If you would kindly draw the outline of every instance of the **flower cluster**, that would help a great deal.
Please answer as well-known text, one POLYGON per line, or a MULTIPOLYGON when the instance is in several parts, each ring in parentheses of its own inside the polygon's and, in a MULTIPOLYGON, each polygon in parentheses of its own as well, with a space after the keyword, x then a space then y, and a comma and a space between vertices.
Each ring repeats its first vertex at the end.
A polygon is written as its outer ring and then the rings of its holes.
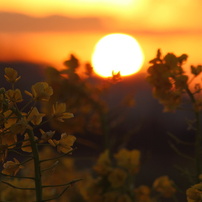
POLYGON ((139 169, 140 165, 140 150, 134 150, 130 151, 126 149, 122 149, 115 154, 115 155, 111 156, 109 150, 107 150, 100 155, 93 169, 98 177, 92 178, 92 177, 88 179, 88 185, 87 185, 83 195, 87 201, 106 201, 119 202, 123 201, 130 202, 134 201, 134 193, 133 182, 132 180, 139 169))
POLYGON ((158 50, 156 58, 150 61, 151 65, 148 69, 148 74, 147 79, 149 83, 153 86, 153 93, 154 97, 158 99, 161 104, 164 105, 164 111, 166 112, 171 111, 175 111, 182 103, 182 97, 185 92, 190 97, 193 105, 194 110, 198 111, 202 111, 202 102, 200 97, 196 98, 195 94, 199 94, 201 91, 201 87, 199 82, 195 83, 192 92, 189 88, 191 83, 197 76, 201 74, 202 70, 202 65, 195 66, 191 65, 190 72, 193 77, 190 80, 187 72, 184 71, 183 66, 188 57, 186 54, 182 54, 182 55, 178 57, 172 53, 168 53, 163 59, 160 50, 158 50))
MULTIPOLYGON (((187 195, 187 200, 190 202, 197 202, 202 201, 202 193, 201 178, 198 178, 202 171, 201 166, 201 114, 202 108, 201 89, 201 79, 199 76, 202 72, 202 66, 200 65, 195 66, 191 65, 190 68, 190 72, 188 75, 188 70, 185 71, 183 68, 183 64, 187 59, 187 55, 183 54, 178 57, 171 53, 169 53, 164 57, 161 56, 160 50, 158 50, 156 58, 150 61, 151 65, 148 69, 148 74, 147 79, 153 88, 153 93, 154 97, 158 99, 160 103, 164 106, 164 111, 174 111, 180 107, 185 108, 193 112, 194 118, 187 121, 189 131, 192 132, 192 137, 194 137, 192 141, 186 141, 182 138, 179 138, 173 134, 169 133, 171 139, 170 144, 172 148, 179 156, 184 158, 188 160, 195 161, 195 165, 191 168, 181 168, 179 165, 179 170, 184 173, 188 180, 195 183, 195 185, 188 189, 186 193, 187 195), (189 153, 185 151, 181 151, 176 144, 189 145, 195 153, 189 153)), ((169 180, 164 177, 155 185, 156 189, 164 195, 166 196, 172 195, 175 190, 171 187, 166 185, 170 184, 169 180), (161 188, 157 187, 161 184, 161 188)))
POLYGON ((153 88, 153 95, 158 99, 160 103, 164 105, 164 111, 175 111, 179 106, 181 103, 182 95, 187 86, 188 78, 188 77, 185 73, 182 67, 182 64, 186 61, 188 56, 186 54, 182 54, 182 55, 178 57, 171 53, 169 53, 163 58, 162 58, 160 50, 158 50, 156 58, 150 61, 151 65, 148 69, 148 74, 147 80, 152 84, 153 88))
POLYGON ((95 173, 86 177, 86 180, 81 188, 81 192, 85 200, 89 202, 99 201, 100 202, 123 202, 156 202, 159 200, 167 198, 171 198, 175 195, 176 191, 175 184, 168 176, 161 176, 156 179, 153 184, 151 188, 145 185, 136 186, 135 179, 139 172, 141 159, 141 151, 134 149, 135 150, 130 150, 123 148, 113 155, 110 154, 109 150, 107 150, 100 155, 93 169, 95 173))
POLYGON ((195 185, 187 189, 186 193, 187 197, 187 201, 190 202, 201 202, 202 200, 202 185, 200 182, 199 184, 195 184, 195 185))
POLYGON ((162 195, 163 197, 168 198, 172 197, 176 192, 177 191, 175 187, 175 184, 171 179, 170 180, 168 176, 162 176, 158 178, 154 181, 153 186, 154 190, 162 195))
MULTIPOLYGON (((39 160, 38 146, 41 144, 56 147, 59 153, 63 153, 62 155, 70 153, 73 149, 73 145, 76 139, 73 135, 68 134, 64 131, 59 140, 54 138, 55 131, 45 131, 39 127, 51 119, 56 119, 60 122, 64 122, 65 120, 73 117, 73 113, 66 112, 66 105, 63 103, 57 103, 52 106, 52 110, 50 114, 42 113, 37 107, 36 102, 40 101, 44 102, 48 102, 53 93, 52 87, 46 82, 38 82, 31 87, 31 92, 27 91, 24 92, 32 98, 28 102, 24 104, 25 98, 24 100, 20 89, 15 88, 15 84, 21 77, 19 76, 17 71, 12 68, 5 68, 5 78, 12 86, 12 88, 7 90, 4 88, 0 88, 0 161, 2 164, 2 175, 11 177, 16 175, 24 166, 28 162, 34 160, 35 168, 35 174, 39 178, 32 178, 38 182, 39 182, 34 189, 39 192, 39 187, 42 187, 40 178, 40 165, 44 160, 39 160), (16 157, 7 161, 8 156, 11 151, 19 154, 19 161, 16 157), (19 104, 24 105, 20 110, 19 104), (30 157, 26 159, 22 158, 25 156, 30 157)), ((36 199, 41 200, 41 194, 37 193, 36 199)))
MULTIPOLYGON (((57 158, 58 154, 54 147, 43 147, 39 152, 40 158, 45 159, 48 157, 54 158, 53 160, 44 162, 41 166, 41 168, 43 171, 43 183, 46 185, 53 185, 45 188, 43 192, 43 198, 50 198, 56 194, 62 192, 64 188, 61 186, 53 187, 54 184, 58 185, 59 184, 64 184, 64 182, 70 182, 74 179, 78 179, 78 177, 84 177, 75 169, 75 158, 72 156, 62 156, 59 160, 55 158, 57 158)), ((14 201, 19 202, 24 201, 26 202, 35 201, 34 193, 33 190, 29 190, 29 188, 34 187, 34 181, 30 179, 14 178, 15 179, 10 178, 10 179, 6 181, 16 187, 28 188, 27 190, 23 189, 15 189, 5 184, 0 183, 1 192, 0 199, 2 201, 14 201)), ((77 186, 72 186, 72 189, 62 194, 61 197, 56 200, 51 200, 53 201, 66 202, 70 202, 74 201, 85 202, 81 200, 80 201, 78 189, 80 183, 76 183, 77 186)), ((32 161, 26 163, 26 166, 21 171, 21 176, 32 176, 34 172, 34 166, 32 161)))

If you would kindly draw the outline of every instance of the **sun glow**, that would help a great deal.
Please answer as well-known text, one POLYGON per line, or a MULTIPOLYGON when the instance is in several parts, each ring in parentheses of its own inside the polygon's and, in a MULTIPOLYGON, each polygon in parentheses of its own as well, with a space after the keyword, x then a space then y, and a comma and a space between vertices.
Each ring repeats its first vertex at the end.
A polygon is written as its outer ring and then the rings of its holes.
POLYGON ((9 2, 5 0, 1 0, 0 5, 1 11, 10 12, 20 12, 28 15, 37 16, 45 16, 54 14, 58 14, 66 16, 77 17, 82 17, 92 15, 97 15, 95 16, 101 15, 116 16, 118 13, 128 17, 128 13, 132 14, 134 12, 133 9, 136 4, 136 0, 122 0, 66 0, 42 0, 44 1, 38 0, 31 0, 27 1, 23 0, 9 0, 9 2))
POLYGON ((116 33, 114 34, 110 34, 105 36, 99 40, 95 47, 92 57, 92 63, 95 73, 99 75, 99 76, 106 77, 112 76, 112 72, 115 74, 119 72, 120 72, 121 76, 127 76, 136 73, 141 69, 144 59, 144 55, 139 44, 138 43, 133 37, 125 34, 116 33))

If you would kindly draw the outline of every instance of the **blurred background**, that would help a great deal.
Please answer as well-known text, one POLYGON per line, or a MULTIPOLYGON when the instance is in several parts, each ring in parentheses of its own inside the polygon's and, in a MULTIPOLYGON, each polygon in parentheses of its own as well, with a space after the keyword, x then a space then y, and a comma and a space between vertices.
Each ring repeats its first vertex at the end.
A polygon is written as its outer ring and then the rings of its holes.
MULTIPOLYGON (((169 52, 173 52, 178 56, 184 53, 188 54, 188 60, 185 65, 185 69, 189 69, 190 65, 196 65, 201 63, 202 31, 202 1, 198 0, 104 0, 31 0, 27 1, 23 0, 0 0, 0 65, 2 73, 4 67, 10 66, 17 69, 23 78, 18 85, 27 90, 34 82, 41 81, 45 78, 45 71, 48 66, 52 66, 59 70, 65 69, 64 61, 68 60, 71 53, 80 61, 81 66, 86 63, 91 63, 91 58, 96 44, 103 36, 113 33, 124 33, 133 36, 139 43, 141 47, 145 58, 144 63, 140 71, 133 75, 127 77, 123 77, 121 81, 113 85, 110 85, 108 92, 101 97, 107 104, 112 117, 108 119, 110 126, 116 126, 109 132, 115 136, 118 145, 122 142, 124 134, 131 130, 130 138, 126 145, 130 149, 135 148, 140 149, 144 154, 144 164, 140 173, 139 177, 142 183, 152 183, 156 176, 169 173, 179 181, 182 180, 172 166, 181 160, 169 146, 167 132, 172 132, 179 137, 186 136, 189 140, 189 135, 187 131, 186 120, 193 115, 186 112, 166 113, 162 113, 163 107, 153 98, 151 88, 145 80, 147 68, 149 67, 148 61, 155 57, 157 49, 160 48, 163 54, 169 52), (121 99, 129 93, 135 101, 135 105, 127 106, 120 108, 121 99), (118 117, 123 115, 121 119, 113 121, 113 117, 118 117), (145 173, 151 173, 147 177, 145 173), (122 113, 124 109, 124 115, 122 113)), ((103 143, 100 137, 85 131, 87 136, 81 134, 81 131, 75 131, 76 135, 81 138, 78 142, 78 149, 74 155, 95 155, 94 151, 99 153, 103 148, 99 145, 103 143)), ((107 81, 103 78, 94 75, 86 80, 93 85, 99 83, 103 84, 107 81)), ((78 117, 80 112, 75 112, 78 117)), ((2 79, 1 86, 3 77, 1 72, 2 79)))

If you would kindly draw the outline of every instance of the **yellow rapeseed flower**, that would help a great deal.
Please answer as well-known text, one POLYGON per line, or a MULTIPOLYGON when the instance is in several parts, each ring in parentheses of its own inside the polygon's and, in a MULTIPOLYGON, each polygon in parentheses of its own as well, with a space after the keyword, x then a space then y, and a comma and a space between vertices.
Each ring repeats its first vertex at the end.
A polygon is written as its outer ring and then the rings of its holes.
POLYGON ((140 163, 140 156, 141 154, 139 150, 132 150, 130 151, 126 149, 121 149, 118 153, 114 155, 114 156, 117 161, 117 165, 127 169, 129 172, 133 174, 138 172, 139 171, 140 163))
POLYGON ((168 198, 173 196, 175 194, 176 190, 176 188, 174 186, 174 182, 167 177, 169 176, 162 176, 158 178, 154 181, 153 186, 154 190, 155 190, 163 195, 163 196, 168 198))
POLYGON ((112 169, 112 164, 109 156, 109 152, 107 149, 106 151, 102 153, 99 157, 95 166, 94 165, 94 170, 99 174, 103 175, 107 175, 113 168, 112 169))
POLYGON ((114 168, 110 173, 108 177, 108 180, 113 188, 117 188, 124 185, 125 182, 127 177, 127 173, 122 169, 118 168, 114 168))
POLYGON ((17 82, 21 77, 19 76, 18 78, 18 72, 12 68, 8 68, 10 67, 4 69, 5 73, 4 77, 5 77, 8 82, 13 83, 17 82))
POLYGON ((85 182, 80 182, 82 183, 80 187, 79 185, 79 192, 80 192, 82 196, 85 201, 93 201, 93 198, 97 198, 97 196, 100 196, 98 201, 97 199, 96 202, 101 201, 99 200, 103 201, 102 198, 102 189, 100 185, 99 186, 100 182, 100 178, 99 177, 95 178, 93 178, 90 174, 86 172, 87 173, 83 173, 85 174, 85 180, 86 178, 85 182))
POLYGON ((17 142, 17 138, 16 134, 8 132, 9 133, 6 133, 1 136, 1 140, 3 145, 8 145, 9 150, 10 149, 15 147, 17 142))
POLYGON ((38 110, 35 106, 31 111, 28 116, 27 121, 31 121, 31 123, 35 125, 39 125, 42 121, 42 118, 46 115, 42 113, 38 113, 40 112, 38 110))
POLYGON ((142 185, 140 186, 134 190, 135 194, 135 199, 136 197, 137 201, 142 202, 152 202, 151 195, 150 197, 151 191, 149 187, 145 185, 142 185))
POLYGON ((76 137, 72 135, 67 135, 66 133, 62 133, 61 135, 61 139, 60 140, 50 139, 48 141, 52 146, 57 147, 57 150, 58 152, 67 153, 71 151, 72 151, 72 147, 76 139, 76 137))
POLYGON ((3 168, 4 168, 2 171, 2 173, 7 175, 14 176, 19 172, 19 170, 23 168, 23 167, 20 163, 15 157, 14 160, 15 161, 7 161, 7 162, 3 164, 3 168))
POLYGON ((6 90, 5 94, 7 98, 10 102, 15 103, 22 102, 23 101, 21 91, 19 89, 11 90, 11 89, 7 91, 6 90))
POLYGON ((15 124, 17 120, 17 118, 15 114, 10 110, 7 110, 7 111, 3 113, 5 119, 5 123, 4 124, 5 128, 7 128, 11 127, 11 125, 15 124))
POLYGON ((55 131, 50 131, 46 132, 41 129, 39 129, 41 133, 42 134, 39 142, 42 143, 48 142, 48 140, 50 140, 53 136, 55 133, 55 131))
POLYGON ((24 133, 26 129, 31 129, 31 127, 28 123, 27 120, 26 120, 23 118, 21 118, 21 119, 17 121, 17 122, 12 125, 11 125, 10 129, 11 133, 16 134, 22 134, 24 133))
POLYGON ((74 115, 72 113, 66 112, 66 104, 64 103, 55 103, 57 104, 53 105, 52 110, 52 114, 53 118, 61 122, 64 122, 64 119, 68 119, 74 117, 74 115))
POLYGON ((47 101, 49 100, 51 95, 53 94, 53 90, 51 86, 49 86, 47 82, 37 82, 36 84, 32 85, 32 89, 31 87, 32 92, 33 93, 31 93, 27 91, 25 91, 25 93, 31 96, 35 100, 40 101, 38 100, 43 101, 47 101))
POLYGON ((186 191, 187 199, 188 202, 201 202, 202 198, 202 183, 199 183, 192 186, 192 187, 187 189, 186 191))

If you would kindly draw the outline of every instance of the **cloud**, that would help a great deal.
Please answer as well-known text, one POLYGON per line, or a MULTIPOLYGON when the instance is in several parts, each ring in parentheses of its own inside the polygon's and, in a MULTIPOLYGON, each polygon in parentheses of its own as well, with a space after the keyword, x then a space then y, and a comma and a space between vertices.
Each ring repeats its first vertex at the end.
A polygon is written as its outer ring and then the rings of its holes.
POLYGON ((55 32, 76 31, 86 31, 99 30, 103 29, 102 21, 98 18, 91 17, 75 18, 71 18, 63 16, 55 15, 50 16, 46 17, 33 17, 22 14, 16 13, 12 13, 0 12, 0 32, 44 32, 48 31, 55 32))

